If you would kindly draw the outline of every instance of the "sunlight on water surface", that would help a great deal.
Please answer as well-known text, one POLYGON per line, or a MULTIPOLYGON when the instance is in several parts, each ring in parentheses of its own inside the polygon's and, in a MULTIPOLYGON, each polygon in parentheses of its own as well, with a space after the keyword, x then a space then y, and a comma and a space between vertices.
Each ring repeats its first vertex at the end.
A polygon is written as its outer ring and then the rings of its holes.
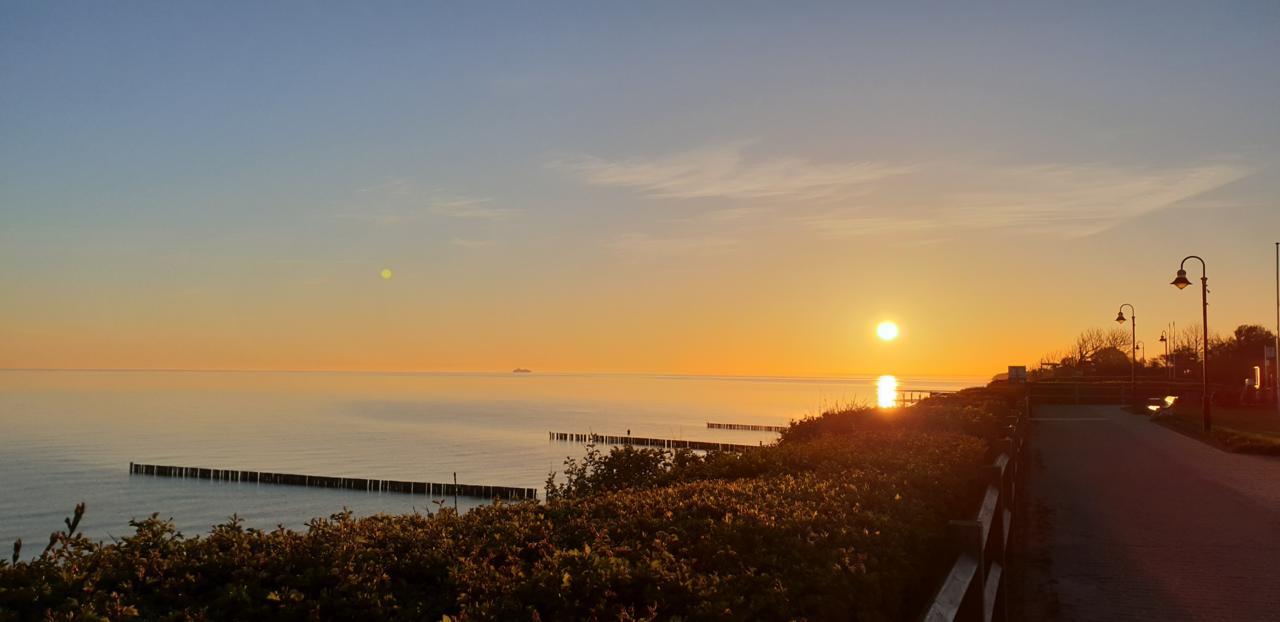
POLYGON ((898 381, 894 375, 882 375, 876 380, 877 404, 879 408, 891 408, 896 406, 898 381))

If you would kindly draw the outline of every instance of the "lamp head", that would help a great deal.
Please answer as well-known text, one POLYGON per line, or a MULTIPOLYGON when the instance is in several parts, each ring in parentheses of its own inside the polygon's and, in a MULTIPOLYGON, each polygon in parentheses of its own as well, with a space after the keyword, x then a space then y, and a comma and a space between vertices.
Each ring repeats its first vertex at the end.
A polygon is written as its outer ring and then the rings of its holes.
POLYGON ((1159 339, 1159 341, 1163 343, 1168 341, 1164 333, 1163 335, 1163 332, 1159 339))
POLYGON ((1185 269, 1178 269, 1176 278, 1170 283, 1179 289, 1184 289, 1192 283, 1187 278, 1185 269))
POLYGON ((1115 319, 1116 323, 1124 323, 1126 320, 1125 316, 1124 316, 1122 311, 1120 311, 1115 319))

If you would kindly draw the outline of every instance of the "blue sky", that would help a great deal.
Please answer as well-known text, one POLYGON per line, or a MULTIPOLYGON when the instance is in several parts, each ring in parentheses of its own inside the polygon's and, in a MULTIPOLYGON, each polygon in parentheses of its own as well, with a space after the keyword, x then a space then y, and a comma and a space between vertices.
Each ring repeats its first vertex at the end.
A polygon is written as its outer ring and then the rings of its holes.
POLYGON ((379 364, 367 349, 415 350, 388 357, 388 368, 505 368, 514 358, 563 369, 830 373, 902 365, 917 371, 985 371, 994 360, 1031 358, 1089 325, 1099 310, 1135 296, 1164 318, 1192 321, 1197 309, 1165 285, 1182 254, 1207 255, 1223 324, 1268 320, 1270 244, 1280 233, 1275 164, 1280 152, 1280 6, 1273 3, 1047 3, 1042 5, 690 3, 574 4, 320 3, 98 4, 6 2, 0 6, 0 283, 8 366, 290 366, 343 368, 379 364), (907 327, 957 352, 1001 334, 1000 350, 977 362, 867 350, 862 327, 880 316, 900 316, 907 327), (992 320, 1005 296, 1031 306, 1014 325, 992 320), (954 314, 931 314, 939 300, 970 299, 954 314), (372 278, 383 266, 396 269, 394 285, 372 278))

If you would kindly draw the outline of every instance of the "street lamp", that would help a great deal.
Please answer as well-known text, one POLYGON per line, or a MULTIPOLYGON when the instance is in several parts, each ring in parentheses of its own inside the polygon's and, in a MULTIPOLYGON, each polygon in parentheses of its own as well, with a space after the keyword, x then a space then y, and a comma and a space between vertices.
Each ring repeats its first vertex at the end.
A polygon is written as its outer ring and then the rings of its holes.
POLYGON ((1126 303, 1120 305, 1115 322, 1123 324, 1126 320, 1123 311, 1124 306, 1129 306, 1131 313, 1130 317, 1131 323, 1131 377, 1130 398, 1133 403, 1137 403, 1136 384, 1136 365, 1137 357, 1136 352, 1137 348, 1136 331, 1136 311, 1132 304, 1126 303))
POLYGON ((1169 341, 1166 335, 1166 331, 1162 331, 1159 341, 1163 344, 1165 353, 1164 356, 1164 363, 1169 370, 1170 379, 1173 379, 1172 370, 1172 366, 1170 365, 1169 350, 1169 341))
POLYGON ((1186 276, 1185 263, 1188 259, 1195 259, 1202 264, 1202 318, 1203 340, 1202 367, 1202 396, 1203 428, 1206 433, 1211 430, 1211 401, 1208 382, 1208 361, 1209 339, 1207 319, 1207 311, 1208 307, 1207 298, 1207 267, 1203 259, 1194 255, 1183 258, 1174 280, 1170 283, 1179 289, 1184 289, 1192 283, 1186 276))

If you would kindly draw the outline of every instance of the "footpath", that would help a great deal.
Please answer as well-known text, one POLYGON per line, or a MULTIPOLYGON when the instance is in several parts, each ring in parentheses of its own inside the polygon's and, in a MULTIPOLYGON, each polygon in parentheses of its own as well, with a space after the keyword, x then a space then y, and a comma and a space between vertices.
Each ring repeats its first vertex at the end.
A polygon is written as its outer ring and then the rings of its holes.
MULTIPOLYGON (((1030 528, 1030 546, 1048 560, 1045 582, 1058 600, 1054 619, 1072 621, 1137 620, 1240 621, 1280 620, 1280 458, 1226 453, 1112 406, 1039 406, 1035 410, 1029 486, 1034 510, 1048 518, 1030 528)), ((1029 593, 1029 598, 1050 597, 1029 593)))

